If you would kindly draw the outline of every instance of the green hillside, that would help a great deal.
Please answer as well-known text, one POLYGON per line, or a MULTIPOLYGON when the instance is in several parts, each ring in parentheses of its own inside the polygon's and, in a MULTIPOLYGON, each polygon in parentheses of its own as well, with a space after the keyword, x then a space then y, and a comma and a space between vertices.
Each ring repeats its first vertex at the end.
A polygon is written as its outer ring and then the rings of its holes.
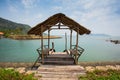
POLYGON ((0 31, 4 32, 6 37, 12 34, 15 35, 22 35, 27 34, 27 32, 31 27, 29 25, 17 23, 11 21, 6 19, 0 18, 0 31))

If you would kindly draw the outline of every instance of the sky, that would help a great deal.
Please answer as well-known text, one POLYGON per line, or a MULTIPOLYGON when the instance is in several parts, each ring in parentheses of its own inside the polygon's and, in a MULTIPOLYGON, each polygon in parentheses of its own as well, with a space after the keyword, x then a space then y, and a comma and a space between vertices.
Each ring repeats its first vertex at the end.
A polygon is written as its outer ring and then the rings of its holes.
POLYGON ((33 27, 39 23, 43 22, 45 20, 49 17, 53 15, 58 13, 62 13, 71 18, 88 29, 91 30, 92 33, 99 34, 106 34, 114 36, 120 36, 120 0, 0 0, 0 17, 13 21, 19 23, 27 24, 33 27))

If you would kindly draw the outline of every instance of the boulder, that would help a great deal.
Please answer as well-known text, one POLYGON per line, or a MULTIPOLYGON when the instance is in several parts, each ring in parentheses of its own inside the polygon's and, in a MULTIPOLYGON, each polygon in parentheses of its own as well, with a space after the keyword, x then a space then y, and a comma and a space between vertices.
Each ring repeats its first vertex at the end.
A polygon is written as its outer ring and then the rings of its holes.
POLYGON ((98 70, 107 71, 108 69, 107 70, 106 66, 96 66, 97 71, 98 70))
POLYGON ((21 67, 14 69, 20 73, 22 73, 22 74, 26 72, 26 71, 25 67, 21 67))
POLYGON ((36 70, 29 70, 28 71, 27 70, 25 74, 27 75, 28 74, 33 74, 37 72, 36 70))
POLYGON ((106 65, 106 68, 109 69, 116 70, 116 67, 111 65, 106 65))
POLYGON ((86 69, 85 70, 89 72, 92 72, 96 69, 92 66, 88 66, 84 68, 86 69))

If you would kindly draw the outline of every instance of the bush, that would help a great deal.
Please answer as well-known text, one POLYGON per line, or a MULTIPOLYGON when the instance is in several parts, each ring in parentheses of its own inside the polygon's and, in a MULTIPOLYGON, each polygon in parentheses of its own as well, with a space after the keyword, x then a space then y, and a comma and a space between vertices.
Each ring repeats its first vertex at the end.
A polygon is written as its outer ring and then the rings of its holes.
POLYGON ((0 80, 38 80, 34 78, 33 75, 34 74, 27 75, 21 74, 18 72, 12 69, 8 69, 8 70, 1 68, 0 69, 0 80))
POLYGON ((96 70, 92 72, 87 72, 86 75, 82 76, 79 76, 79 80, 120 80, 120 71, 118 70, 119 71, 115 70, 108 70, 106 71, 96 70))

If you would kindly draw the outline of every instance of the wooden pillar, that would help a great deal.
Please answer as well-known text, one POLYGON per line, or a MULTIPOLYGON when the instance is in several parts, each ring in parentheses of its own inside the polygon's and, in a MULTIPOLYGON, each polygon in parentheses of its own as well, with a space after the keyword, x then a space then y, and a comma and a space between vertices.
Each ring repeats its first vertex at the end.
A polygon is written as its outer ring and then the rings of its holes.
POLYGON ((65 32, 65 50, 67 50, 67 34, 65 32))
POLYGON ((44 26, 41 26, 41 45, 42 57, 42 62, 44 65, 44 57, 43 46, 43 38, 42 27, 44 26))
POLYGON ((79 27, 77 30, 76 43, 76 51, 77 51, 75 55, 75 64, 78 64, 77 56, 78 52, 78 44, 79 32, 79 27))
POLYGON ((52 42, 52 51, 54 48, 54 42, 52 42))
POLYGON ((71 31, 70 34, 70 49, 72 49, 72 29, 69 31, 71 31))
POLYGON ((50 29, 48 29, 48 49, 50 49, 50 29))

